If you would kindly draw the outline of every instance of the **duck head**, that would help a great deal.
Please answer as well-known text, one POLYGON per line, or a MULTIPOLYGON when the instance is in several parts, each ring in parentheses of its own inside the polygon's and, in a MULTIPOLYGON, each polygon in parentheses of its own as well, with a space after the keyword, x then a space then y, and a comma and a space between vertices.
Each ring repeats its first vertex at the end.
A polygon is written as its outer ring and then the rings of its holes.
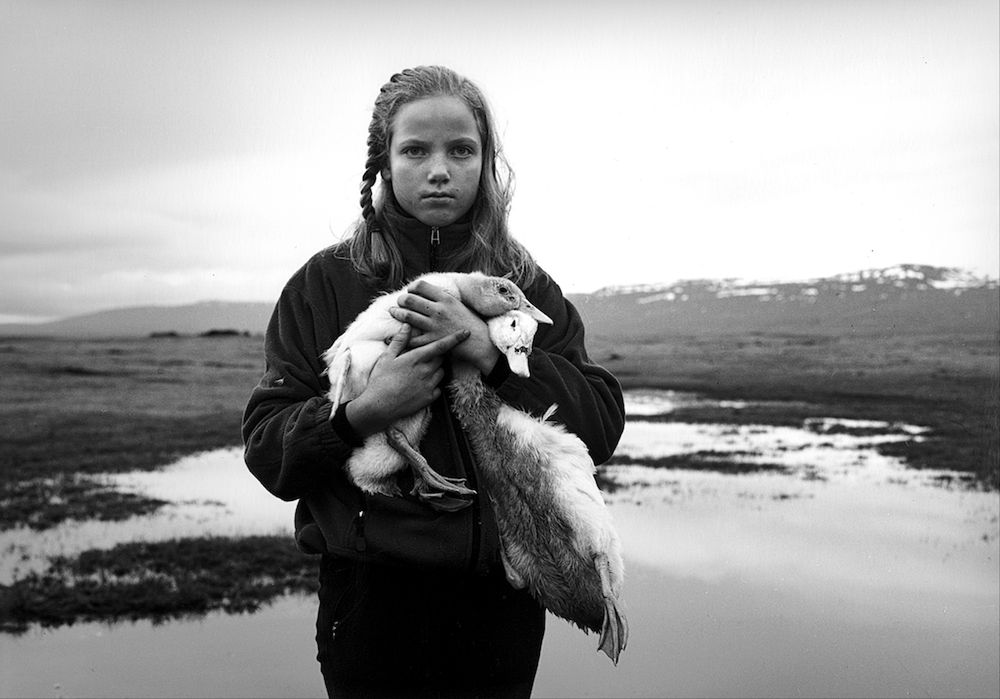
POLYGON ((511 310, 501 315, 490 318, 486 321, 490 337, 494 344, 507 359, 508 365, 513 373, 523 377, 529 377, 528 358, 532 349, 533 339, 538 326, 538 322, 533 315, 523 310, 511 310))
POLYGON ((519 311, 534 319, 538 323, 552 324, 553 320, 529 302, 519 287, 509 279, 477 273, 472 273, 456 277, 455 282, 459 289, 461 300, 483 317, 489 319, 511 311, 519 311))

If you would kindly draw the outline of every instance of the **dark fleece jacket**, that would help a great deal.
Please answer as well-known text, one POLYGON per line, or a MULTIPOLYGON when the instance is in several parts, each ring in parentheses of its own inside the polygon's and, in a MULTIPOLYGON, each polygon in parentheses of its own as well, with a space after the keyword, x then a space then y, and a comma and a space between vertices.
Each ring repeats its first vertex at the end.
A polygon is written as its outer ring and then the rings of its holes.
MULTIPOLYGON (((296 539, 301 549, 390 564, 486 571, 498 563, 498 538, 488 499, 481 490, 472 507, 453 513, 436 512, 410 496, 392 497, 364 494, 349 482, 342 467, 351 454, 350 436, 338 434, 329 421, 332 406, 325 396, 329 388, 321 355, 380 291, 364 285, 350 262, 346 244, 342 243, 315 254, 285 285, 270 321, 265 340, 266 371, 250 397, 243 419, 244 458, 251 472, 272 494, 286 501, 298 500, 295 521, 296 539)), ((589 361, 584 345, 584 328, 577 312, 548 274, 541 273, 524 291, 529 300, 555 322, 539 327, 529 359, 530 379, 494 370, 497 394, 508 404, 539 416, 554 403, 559 406, 554 418, 585 442, 595 463, 602 463, 611 457, 625 425, 621 387, 608 371, 589 361)), ((436 229, 441 243, 432 245, 432 229, 410 219, 397 236, 408 279, 429 271, 473 271, 455 268, 454 255, 466 242, 470 227, 466 222, 436 229)), ((444 394, 432 407, 431 427, 419 447, 434 469, 443 475, 464 477, 477 489, 475 466, 462 431, 450 414, 444 394)))

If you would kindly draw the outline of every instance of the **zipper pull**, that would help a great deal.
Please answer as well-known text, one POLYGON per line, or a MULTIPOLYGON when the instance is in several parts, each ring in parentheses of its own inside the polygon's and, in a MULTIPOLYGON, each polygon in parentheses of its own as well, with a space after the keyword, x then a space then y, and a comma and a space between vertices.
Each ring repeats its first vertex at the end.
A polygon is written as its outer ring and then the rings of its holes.
POLYGON ((364 510, 359 510, 359 511, 355 520, 355 532, 356 534, 355 549, 360 552, 364 552, 367 548, 366 544, 364 528, 364 510))
POLYGON ((430 252, 429 256, 430 268, 433 271, 436 267, 438 246, 440 245, 440 232, 439 227, 436 226, 431 228, 430 237, 430 252))

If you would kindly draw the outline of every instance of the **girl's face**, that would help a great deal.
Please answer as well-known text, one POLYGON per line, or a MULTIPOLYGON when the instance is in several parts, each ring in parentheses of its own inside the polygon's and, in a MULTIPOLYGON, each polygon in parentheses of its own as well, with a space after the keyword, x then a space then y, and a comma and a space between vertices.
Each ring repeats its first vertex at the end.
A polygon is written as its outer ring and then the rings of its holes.
POLYGON ((389 181, 397 201, 407 213, 428 226, 444 226, 455 222, 468 212, 476 199, 482 167, 482 143, 473 113, 460 98, 448 96, 434 96, 407 103, 399 109, 391 125, 388 169, 382 172, 383 178, 389 181))

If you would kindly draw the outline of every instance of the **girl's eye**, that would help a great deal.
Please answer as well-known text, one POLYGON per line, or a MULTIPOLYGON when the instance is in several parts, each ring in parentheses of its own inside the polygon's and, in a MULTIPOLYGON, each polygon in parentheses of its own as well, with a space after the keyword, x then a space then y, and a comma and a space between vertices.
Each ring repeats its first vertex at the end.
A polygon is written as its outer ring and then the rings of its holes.
POLYGON ((416 146, 407 146, 402 148, 400 152, 404 155, 414 157, 420 156, 424 154, 423 148, 416 146))
POLYGON ((464 158, 470 157, 474 155, 474 150, 470 146, 463 145, 457 146, 453 149, 453 152, 456 156, 464 158))

